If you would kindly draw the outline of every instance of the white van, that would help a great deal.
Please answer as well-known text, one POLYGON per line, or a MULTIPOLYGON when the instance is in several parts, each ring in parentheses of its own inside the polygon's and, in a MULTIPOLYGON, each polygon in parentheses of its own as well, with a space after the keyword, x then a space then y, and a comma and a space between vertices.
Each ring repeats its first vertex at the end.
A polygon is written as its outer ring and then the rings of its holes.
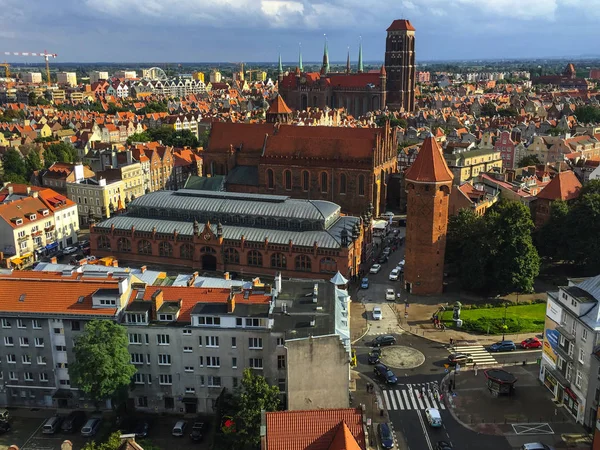
POLYGON ((434 408, 428 408, 425 412, 426 417, 428 422, 431 427, 441 427, 442 425, 442 421, 441 416, 438 410, 434 408))
POLYGON ((179 437, 183 436, 187 425, 187 421, 178 421, 174 426, 172 430, 172 435, 175 436, 179 437))
POLYGON ((85 437, 90 437, 94 436, 97 432, 99 428, 101 423, 101 419, 97 418, 92 418, 87 421, 84 425, 81 430, 81 435, 85 437))
POLYGON ((54 434, 59 428, 61 424, 62 420, 59 416, 55 416, 48 419, 47 419, 42 428, 42 433, 45 434, 54 434))

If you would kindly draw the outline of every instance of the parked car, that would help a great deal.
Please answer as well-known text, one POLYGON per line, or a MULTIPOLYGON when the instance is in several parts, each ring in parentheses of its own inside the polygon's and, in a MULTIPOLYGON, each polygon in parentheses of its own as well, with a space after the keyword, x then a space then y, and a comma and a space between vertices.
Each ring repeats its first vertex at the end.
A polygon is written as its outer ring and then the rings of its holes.
POLYGON ((46 420, 42 427, 42 433, 45 434, 52 434, 56 433, 59 429, 61 425, 63 419, 64 418, 57 415, 52 417, 51 417, 46 420))
POLYGON ((374 348, 369 352, 368 357, 368 364, 372 364, 371 365, 379 363, 381 355, 381 349, 379 348, 374 348))
POLYGON ((396 281, 399 279, 400 274, 400 270, 397 268, 396 268, 392 270, 389 276, 389 280, 396 281))
POLYGON ((379 433, 381 444, 384 449, 392 449, 394 446, 394 440, 392 432, 390 427, 388 423, 381 423, 379 426, 379 433))
POLYGON ((389 247, 387 247, 383 249, 382 254, 383 256, 384 254, 388 258, 391 253, 391 248, 389 247))
POLYGON ((436 408, 430 408, 426 409, 425 414, 427 420, 430 426, 433 427, 438 428, 442 426, 442 421, 441 416, 439 412, 436 408))
POLYGON ((384 264, 388 262, 389 257, 383 254, 379 257, 378 262, 380 264, 384 264))
POLYGON ((380 335, 373 339, 371 346, 375 347, 379 347, 383 346, 392 345, 396 344, 396 339, 394 336, 390 335, 380 335))
POLYGON ((374 307, 372 311, 373 320, 382 320, 382 311, 380 307, 374 307))
POLYGON ((204 422, 195 422, 193 425, 190 435, 191 440, 195 442, 198 442, 202 440, 204 436, 204 429, 205 425, 204 422))
POLYGON ((368 289, 369 287, 369 279, 367 277, 363 277, 361 281, 361 289, 368 289))
POLYGON ((554 450, 554 448, 545 444, 537 442, 538 443, 527 443, 522 446, 520 450, 554 450))
POLYGON ((69 247, 64 248, 62 252, 63 252, 63 255, 67 255, 75 253, 78 251, 78 248, 73 246, 69 246, 69 247))
POLYGON ((77 246, 81 249, 90 245, 90 241, 86 239, 87 240, 84 240, 78 241, 77 246))
POLYGON ((101 419, 97 418, 93 418, 88 420, 82 428, 81 431, 81 435, 85 437, 90 437, 95 436, 95 435, 100 427, 101 423, 101 419))
POLYGON ((140 421, 137 421, 133 429, 133 435, 134 433, 136 438, 144 438, 148 436, 150 425, 147 421, 143 420, 138 420, 140 421))
POLYGON ((61 431, 69 433, 74 432, 82 427, 86 420, 86 415, 84 411, 77 410, 73 411, 66 416, 61 426, 61 431))
POLYGON ((391 218, 393 219, 394 215, 394 213, 389 211, 384 213, 381 216, 381 218, 388 220, 391 218))
POLYGON ((5 421, 0 421, 0 434, 6 433, 7 432, 11 430, 11 426, 9 422, 5 421))
POLYGON ((10 417, 10 414, 8 410, 3 408, 0 408, 0 421, 8 421, 10 417))
POLYGON ((374 372, 375 376, 386 382, 388 384, 396 384, 398 380, 395 374, 386 366, 383 364, 379 363, 374 366, 374 372))
POLYGON ((467 363, 471 363, 473 362, 473 358, 471 354, 463 353, 454 353, 448 356, 448 360, 450 365, 454 365, 458 364, 463 365, 467 363))
POLYGON ((505 341, 500 341, 493 344, 489 346, 488 350, 491 352, 500 352, 513 351, 517 348, 516 347, 513 341, 507 340, 503 340, 505 341))
POLYGON ((538 338, 534 337, 530 338, 528 338, 522 341, 520 345, 521 345, 521 348, 526 349, 535 349, 540 348, 542 347, 542 343, 538 338))
POLYGON ((449 442, 445 441, 438 441, 436 445, 435 450, 452 450, 452 446, 449 442))
POLYGON ((370 273, 373 274, 377 274, 381 269, 381 265, 379 264, 373 264, 370 269, 370 273))
POLYGON ((180 437, 184 435, 186 427, 187 427, 187 422, 182 420, 181 421, 177 421, 172 430, 172 435, 178 437, 180 437))
POLYGON ((396 296, 395 294, 395 290, 390 288, 386 290, 386 293, 385 297, 386 301, 394 301, 396 296))

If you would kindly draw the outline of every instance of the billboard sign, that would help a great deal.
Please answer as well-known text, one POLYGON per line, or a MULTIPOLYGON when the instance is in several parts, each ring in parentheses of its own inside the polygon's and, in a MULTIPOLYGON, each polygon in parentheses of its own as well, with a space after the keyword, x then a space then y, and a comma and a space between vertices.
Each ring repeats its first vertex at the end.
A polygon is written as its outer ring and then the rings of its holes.
POLYGON ((547 303, 546 315, 552 320, 558 324, 561 323, 562 315, 562 307, 558 303, 554 301, 550 298, 548 298, 547 303))

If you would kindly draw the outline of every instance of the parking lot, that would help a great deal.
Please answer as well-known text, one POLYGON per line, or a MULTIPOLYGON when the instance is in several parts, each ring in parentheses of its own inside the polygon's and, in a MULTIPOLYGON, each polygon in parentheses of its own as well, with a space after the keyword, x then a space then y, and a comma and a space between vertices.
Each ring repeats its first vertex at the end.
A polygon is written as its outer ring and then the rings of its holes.
MULTIPOLYGON (((42 427, 47 418, 54 416, 52 411, 11 410, 11 431, 0 436, 0 450, 7 450, 10 445, 17 445, 20 450, 60 450, 62 442, 70 439, 75 450, 80 450, 89 441, 103 442, 113 432, 119 429, 112 418, 104 418, 101 427, 94 438, 84 438, 78 431, 73 433, 66 433, 59 431, 53 435, 42 434, 42 427)), ((171 435, 172 426, 182 418, 174 416, 163 416, 157 415, 145 417, 151 425, 148 437, 143 439, 136 439, 140 444, 154 450, 159 449, 167 450, 172 448, 183 449, 196 449, 200 450, 208 448, 210 437, 206 436, 201 443, 191 441, 189 436, 194 419, 187 420, 187 428, 183 437, 175 437, 171 435)))

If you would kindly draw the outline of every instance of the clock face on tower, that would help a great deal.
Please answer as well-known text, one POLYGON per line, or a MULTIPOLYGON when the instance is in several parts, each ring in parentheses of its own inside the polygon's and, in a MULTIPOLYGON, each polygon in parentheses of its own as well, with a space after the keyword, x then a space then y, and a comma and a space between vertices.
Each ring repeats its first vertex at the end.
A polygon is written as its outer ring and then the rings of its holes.
POLYGON ((205 233, 207 234, 203 234, 205 235, 203 236, 206 241, 209 241, 211 239, 211 235, 209 233, 205 233))

